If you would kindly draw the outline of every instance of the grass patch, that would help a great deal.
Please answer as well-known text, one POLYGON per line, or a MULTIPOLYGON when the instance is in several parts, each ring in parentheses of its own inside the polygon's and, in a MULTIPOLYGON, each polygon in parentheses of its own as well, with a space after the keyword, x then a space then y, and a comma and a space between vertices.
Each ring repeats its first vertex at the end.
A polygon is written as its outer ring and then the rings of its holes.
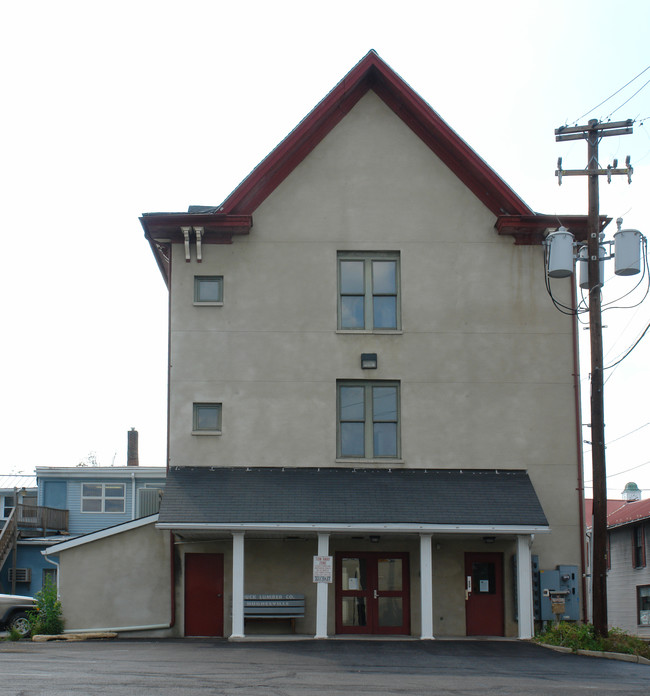
POLYGON ((579 649, 620 653, 637 655, 650 659, 650 644, 617 628, 610 629, 607 637, 600 637, 595 634, 593 625, 561 622, 552 625, 533 639, 537 642, 566 647, 575 652, 579 649))

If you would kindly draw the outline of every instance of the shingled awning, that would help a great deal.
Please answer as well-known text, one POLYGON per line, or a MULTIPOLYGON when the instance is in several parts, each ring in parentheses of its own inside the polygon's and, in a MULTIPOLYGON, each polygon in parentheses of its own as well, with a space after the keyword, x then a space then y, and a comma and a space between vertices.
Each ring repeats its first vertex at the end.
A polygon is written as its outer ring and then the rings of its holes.
POLYGON ((338 468, 242 468, 171 467, 157 525, 162 528, 175 529, 307 528, 311 527, 335 529, 353 527, 412 530, 484 531, 488 529, 524 533, 548 531, 548 523, 527 472, 516 470, 360 469, 338 468))

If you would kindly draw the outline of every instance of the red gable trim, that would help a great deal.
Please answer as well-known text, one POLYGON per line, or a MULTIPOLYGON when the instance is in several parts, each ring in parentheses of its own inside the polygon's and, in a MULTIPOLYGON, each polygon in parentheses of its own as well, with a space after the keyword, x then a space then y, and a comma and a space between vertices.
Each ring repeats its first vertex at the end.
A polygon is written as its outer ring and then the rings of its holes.
POLYGON ((533 215, 532 211, 488 165, 443 121, 438 114, 377 55, 375 51, 370 51, 273 151, 269 154, 229 196, 220 207, 220 211, 226 213, 252 213, 344 117, 369 90, 373 90, 495 215, 533 215))

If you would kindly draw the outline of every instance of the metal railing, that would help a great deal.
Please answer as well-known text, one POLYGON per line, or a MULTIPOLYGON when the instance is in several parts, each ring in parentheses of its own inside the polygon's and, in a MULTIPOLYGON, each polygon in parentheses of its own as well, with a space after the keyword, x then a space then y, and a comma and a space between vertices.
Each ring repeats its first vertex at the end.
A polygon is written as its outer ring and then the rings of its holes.
POLYGON ((1 569, 14 546, 17 530, 15 510, 12 509, 10 514, 0 532, 0 567, 1 569))

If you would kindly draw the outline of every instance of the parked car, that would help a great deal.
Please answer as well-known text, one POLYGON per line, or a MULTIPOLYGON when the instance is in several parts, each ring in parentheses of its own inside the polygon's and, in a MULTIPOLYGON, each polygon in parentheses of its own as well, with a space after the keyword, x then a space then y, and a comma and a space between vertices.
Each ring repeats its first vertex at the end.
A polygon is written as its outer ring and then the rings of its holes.
POLYGON ((29 635, 29 625, 27 612, 35 607, 35 601, 34 597, 6 594, 0 594, 0 629, 5 630, 14 629, 18 631, 22 637, 29 635))

